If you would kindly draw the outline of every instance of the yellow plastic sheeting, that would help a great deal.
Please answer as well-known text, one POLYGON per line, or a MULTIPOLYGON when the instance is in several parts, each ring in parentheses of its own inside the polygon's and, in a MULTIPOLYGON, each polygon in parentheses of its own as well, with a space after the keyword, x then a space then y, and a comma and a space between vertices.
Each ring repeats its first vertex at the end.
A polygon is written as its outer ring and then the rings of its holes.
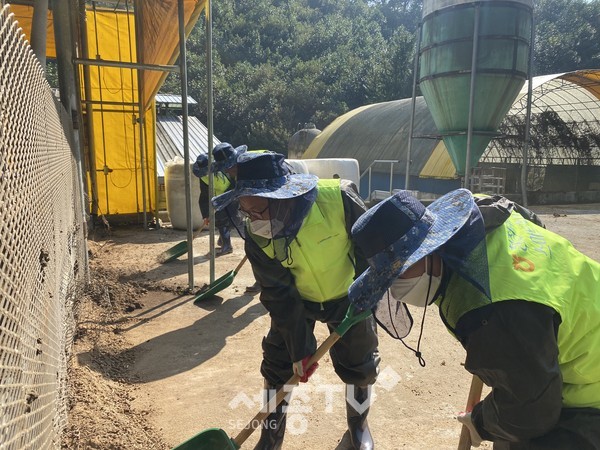
POLYGON ((595 97, 600 100, 600 70, 584 70, 580 71, 569 73, 561 77, 566 80, 574 83, 589 91, 595 97))
POLYGON ((140 153, 138 125, 131 123, 137 115, 137 111, 128 113, 118 112, 101 111, 96 107, 94 113, 94 131, 97 198, 98 214, 106 215, 140 213, 144 211, 150 212, 155 210, 156 202, 156 160, 154 148, 155 142, 155 116, 153 108, 146 112, 144 137, 145 141, 144 164, 146 168, 142 180, 142 161, 140 153), (147 200, 144 206, 144 196, 147 200))
MULTIPOLYGON (((174 64, 179 55, 178 14, 178 0, 146 1, 137 0, 135 7, 141 24, 142 38, 142 62, 148 64, 174 64)), ((189 36, 202 11, 206 8, 207 0, 183 0, 184 11, 185 37, 189 36)), ((168 73, 153 71, 144 71, 144 103, 147 107, 153 100, 168 73)))
POLYGON ((456 179, 456 171, 449 154, 445 146, 443 141, 440 140, 432 152, 429 158, 418 176, 423 178, 456 179))
MULTIPOLYGON (((179 55, 178 12, 178 0, 138 0, 135 6, 139 15, 138 19, 142 25, 142 43, 141 54, 144 63, 161 65, 174 64, 179 55)), ((144 71, 144 104, 148 109, 168 73, 156 71, 144 71)), ((183 0, 184 12, 185 33, 186 37, 190 34, 200 15, 207 5, 207 0, 183 0)), ((33 6, 11 5, 11 9, 29 40, 31 36, 31 25, 33 13, 33 6)), ((53 23, 51 11, 49 11, 47 29, 47 57, 52 58, 56 57, 53 23)), ((88 24, 93 21, 93 13, 88 8, 88 24)), ((88 28, 90 42, 96 38, 88 28)), ((90 58, 94 59, 95 55, 90 53, 90 58)), ((128 58, 121 61, 130 61, 128 58)))
MULTIPOLYGON (((28 41, 31 41, 31 32, 33 12, 33 7, 29 6, 15 5, 11 4, 10 11, 14 14, 28 41)), ((46 56, 49 58, 56 58, 55 42, 52 13, 49 10, 48 14, 46 44, 46 56)))
MULTIPOLYGON (((121 68, 91 66, 90 71, 91 100, 103 104, 93 104, 93 131, 97 185, 98 214, 126 214, 144 212, 144 192, 146 200, 145 207, 146 211, 154 211, 156 204, 156 163, 155 140, 155 116, 153 107, 145 113, 144 154, 140 154, 140 134, 138 120, 138 95, 137 70, 121 68), (142 174, 142 160, 146 169, 142 174)), ((88 11, 88 19, 89 53, 90 57, 127 62, 136 62, 134 15, 118 11, 88 11)), ((84 67, 80 67, 82 81, 84 67)), ((82 87, 82 99, 86 97, 82 87)))
MULTIPOLYGON (((90 203, 96 197, 98 214, 128 214, 154 210, 156 203, 156 167, 154 98, 168 73, 155 71, 143 71, 144 83, 143 103, 147 111, 144 135, 145 147, 143 158, 140 152, 140 136, 137 113, 138 96, 137 71, 129 69, 89 66, 91 93, 89 100, 85 98, 85 89, 81 88, 82 99, 103 103, 93 105, 93 118, 87 124, 93 128, 94 156, 86 156, 90 189, 95 192, 89 192, 90 203), (89 171, 95 167, 96 184, 93 184, 89 171), (145 168, 142 174, 142 160, 145 168)), ((174 63, 179 55, 178 0, 140 1, 136 3, 137 18, 142 27, 142 46, 143 63, 164 65, 174 63)), ((135 14, 117 10, 87 10, 88 45, 90 58, 126 62, 136 62, 135 14)), ((185 35, 188 36, 206 5, 206 0, 183 0, 184 10, 185 35)), ((26 35, 30 40, 33 7, 16 5, 11 7, 26 35)), ((52 15, 49 10, 47 29, 47 57, 52 58, 56 57, 52 15)), ((84 67, 79 67, 82 83, 84 67)))

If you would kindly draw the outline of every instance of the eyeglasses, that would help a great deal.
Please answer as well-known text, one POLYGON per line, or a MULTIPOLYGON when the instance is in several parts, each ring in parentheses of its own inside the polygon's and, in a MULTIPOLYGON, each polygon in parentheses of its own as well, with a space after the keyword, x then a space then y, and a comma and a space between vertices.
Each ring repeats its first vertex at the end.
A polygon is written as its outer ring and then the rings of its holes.
POLYGON ((266 218, 265 215, 266 211, 267 212, 269 208, 269 204, 267 202, 267 206, 263 209, 261 211, 257 211, 252 209, 247 209, 243 207, 241 203, 240 204, 240 211, 242 215, 252 220, 252 219, 259 220, 267 220, 270 218, 268 213, 266 218))

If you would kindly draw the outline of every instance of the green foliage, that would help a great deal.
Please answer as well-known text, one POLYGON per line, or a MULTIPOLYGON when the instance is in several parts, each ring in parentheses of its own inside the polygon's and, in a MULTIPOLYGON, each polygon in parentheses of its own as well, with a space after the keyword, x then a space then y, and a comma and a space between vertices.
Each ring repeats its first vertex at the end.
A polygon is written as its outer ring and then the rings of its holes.
POLYGON ((51 88, 59 88, 58 80, 57 67, 56 61, 51 59, 47 59, 46 64, 46 78, 51 88))
MULTIPOLYGON (((244 143, 251 148, 265 148, 286 153, 288 140, 301 123, 312 122, 321 130, 338 116, 352 109, 368 104, 410 97, 412 93, 414 51, 416 32, 421 16, 422 1, 412 0, 221 0, 213 3, 212 49, 213 67, 214 128, 218 139, 237 145, 244 143)), ((535 75, 598 67, 600 63, 600 0, 535 0, 536 35, 535 75)), ((206 122, 206 34, 204 16, 194 29, 188 41, 188 91, 199 103, 195 114, 206 122)), ((180 93, 179 77, 171 74, 161 92, 180 93)))
POLYGON ((572 0, 536 0, 534 9, 536 26, 534 75, 548 74, 600 67, 600 1, 572 0))

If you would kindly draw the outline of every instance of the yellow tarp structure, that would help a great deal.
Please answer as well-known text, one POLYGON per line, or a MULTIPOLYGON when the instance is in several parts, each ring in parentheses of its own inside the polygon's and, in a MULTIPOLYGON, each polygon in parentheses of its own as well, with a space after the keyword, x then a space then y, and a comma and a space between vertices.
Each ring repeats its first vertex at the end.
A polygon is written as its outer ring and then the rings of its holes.
MULTIPOLYGON (((178 0, 136 0, 135 6, 142 29, 141 55, 143 63, 162 65, 174 64, 179 54, 178 17, 178 0)), ((206 6, 208 0, 183 0, 185 31, 186 38, 190 34, 200 15, 206 6)), ((144 71, 144 104, 149 107, 167 75, 167 72, 149 71, 144 71)), ((11 10, 17 18, 27 37, 29 38, 33 13, 33 6, 11 5, 11 10)), ((47 29, 47 57, 52 58, 56 57, 53 23, 51 12, 49 11, 47 29)), ((93 20, 92 13, 89 9, 88 24, 93 20)), ((95 37, 88 31, 90 41, 95 37)), ((90 58, 94 58, 94 54, 90 53, 90 58)), ((132 28, 131 32, 135 37, 135 33, 132 28)), ((134 48, 132 53, 136 53, 134 48)))
MULTIPOLYGON (((90 121, 85 115, 85 104, 81 104, 86 126, 92 126, 95 158, 90 162, 89 151, 86 155, 86 168, 90 190, 88 199, 91 206, 93 197, 97 196, 97 214, 130 214, 143 212, 145 199, 145 211, 150 212, 156 208, 156 182, 155 120, 154 97, 168 73, 148 70, 143 72, 144 82, 143 104, 145 105, 144 152, 140 154, 140 135, 138 121, 138 70, 119 68, 89 66, 91 96, 88 100, 81 85, 81 99, 93 102, 93 116, 90 121), (93 183, 90 171, 94 169, 97 183, 93 183)), ((177 0, 147 1, 138 0, 135 4, 139 22, 142 28, 142 40, 140 52, 144 64, 173 65, 179 54, 179 48, 177 0)), ((126 62, 137 62, 135 23, 133 12, 99 9, 95 11, 87 10, 87 27, 89 58, 126 62)), ((206 4, 206 0, 183 0, 184 10, 185 34, 188 36, 206 4)), ((11 5, 11 10, 15 15, 26 36, 30 40, 33 7, 16 5, 11 5)), ((52 15, 49 11, 47 29, 47 57, 53 59, 56 55, 52 15)), ((79 69, 80 83, 84 81, 82 65, 79 69)))
MULTIPOLYGON (((90 67, 91 95, 90 100, 94 102, 92 124, 94 132, 95 163, 99 214, 125 214, 143 212, 143 191, 142 176, 145 177, 146 211, 152 211, 156 205, 155 111, 153 107, 146 111, 144 136, 145 152, 140 155, 140 143, 137 70, 108 67, 95 67, 90 67), (146 172, 142 174, 142 160, 146 172)), ((136 62, 134 18, 132 14, 116 11, 88 11, 87 25, 88 29, 89 53, 91 59, 97 55, 100 59, 127 62, 136 62)), ((83 80, 83 66, 80 70, 80 79, 83 80)), ((82 99, 86 99, 82 89, 82 99)))
MULTIPOLYGON (((138 0, 135 4, 141 25, 142 39, 141 48, 142 62, 146 64, 174 64, 179 54, 178 17, 178 0, 148 0, 144 1, 138 0)), ((185 37, 189 36, 193 27, 207 4, 207 0, 183 0, 185 31, 185 37)), ((144 71, 144 103, 147 107, 151 103, 167 75, 166 72, 144 71)))
MULTIPOLYGON (((29 41, 31 37, 31 32, 33 12, 34 8, 30 6, 15 5, 11 4, 10 7, 10 11, 15 14, 16 19, 29 41)), ((56 55, 54 33, 52 13, 48 10, 47 25, 46 57, 55 59, 56 55)))

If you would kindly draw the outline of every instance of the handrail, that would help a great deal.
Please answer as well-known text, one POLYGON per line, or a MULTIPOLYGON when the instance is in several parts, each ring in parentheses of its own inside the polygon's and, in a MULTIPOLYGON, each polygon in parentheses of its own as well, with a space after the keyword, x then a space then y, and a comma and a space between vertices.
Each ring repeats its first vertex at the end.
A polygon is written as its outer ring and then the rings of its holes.
POLYGON ((360 176, 361 179, 372 166, 377 163, 396 163, 400 161, 396 160, 374 160, 360 176))
POLYGON ((371 179, 372 167, 377 163, 390 163, 390 181, 389 188, 390 196, 392 195, 393 169, 394 164, 400 162, 397 160, 375 160, 365 169, 359 178, 359 182, 368 171, 369 176, 368 181, 368 194, 367 201, 371 201, 371 192, 372 194, 371 185, 371 179))

